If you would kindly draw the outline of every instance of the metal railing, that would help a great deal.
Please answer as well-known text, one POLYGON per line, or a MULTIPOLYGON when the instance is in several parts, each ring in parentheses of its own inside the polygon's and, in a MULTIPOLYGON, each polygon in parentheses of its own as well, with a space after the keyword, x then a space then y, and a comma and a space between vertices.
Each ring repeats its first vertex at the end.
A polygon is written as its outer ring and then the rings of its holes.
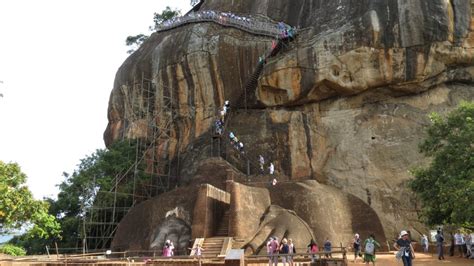
POLYGON ((156 27, 156 31, 160 32, 176 28, 191 23, 212 22, 223 26, 236 28, 253 34, 279 38, 284 37, 285 30, 290 30, 294 31, 295 29, 288 25, 282 22, 276 23, 269 19, 265 19, 261 17, 251 17, 239 16, 229 12, 207 11, 199 11, 197 12, 193 12, 181 17, 174 18, 166 21, 156 27))

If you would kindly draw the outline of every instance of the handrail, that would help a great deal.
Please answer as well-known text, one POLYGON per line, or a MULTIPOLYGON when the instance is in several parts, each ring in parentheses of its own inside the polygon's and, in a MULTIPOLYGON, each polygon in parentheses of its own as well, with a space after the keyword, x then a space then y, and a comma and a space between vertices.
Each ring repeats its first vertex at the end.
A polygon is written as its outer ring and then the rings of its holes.
POLYGON ((189 24, 193 23, 208 22, 216 23, 223 26, 233 27, 253 34, 279 38, 284 30, 292 27, 282 22, 278 23, 275 23, 269 19, 257 18, 251 18, 242 16, 238 16, 229 12, 205 11, 199 11, 197 12, 193 12, 181 17, 170 19, 157 26, 156 31, 160 32, 169 30, 189 24))

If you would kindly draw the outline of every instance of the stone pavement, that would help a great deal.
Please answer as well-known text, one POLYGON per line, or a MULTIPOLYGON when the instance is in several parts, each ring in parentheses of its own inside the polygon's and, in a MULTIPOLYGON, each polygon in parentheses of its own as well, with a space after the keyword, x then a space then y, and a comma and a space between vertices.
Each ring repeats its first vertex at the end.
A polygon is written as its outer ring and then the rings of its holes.
MULTIPOLYGON (((413 262, 414 266, 436 266, 440 265, 465 266, 469 265, 470 266, 474 266, 474 260, 469 260, 464 258, 445 256, 445 260, 443 261, 438 260, 436 254, 432 254, 416 253, 416 257, 413 262)), ((393 254, 379 254, 377 256, 376 265, 383 266, 399 266, 403 265, 401 261, 399 263, 393 254)), ((356 263, 353 263, 353 254, 349 254, 348 258, 349 266, 361 265, 365 265, 359 257, 356 263)))

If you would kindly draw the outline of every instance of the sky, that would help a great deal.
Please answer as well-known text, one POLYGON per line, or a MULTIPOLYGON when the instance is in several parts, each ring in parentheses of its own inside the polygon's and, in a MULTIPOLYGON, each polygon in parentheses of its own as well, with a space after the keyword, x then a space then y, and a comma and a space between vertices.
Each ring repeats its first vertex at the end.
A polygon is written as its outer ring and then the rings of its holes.
POLYGON ((17 162, 28 177, 27 183, 35 198, 56 197, 58 190, 57 185, 64 180, 62 172, 72 173, 83 158, 91 154, 97 149, 104 149, 103 133, 107 125, 107 111, 109 96, 112 89, 116 71, 127 57, 125 42, 127 36, 141 34, 150 34, 148 27, 152 25, 154 12, 159 12, 167 6, 178 9, 185 13, 190 9, 190 0, 141 0, 137 1, 125 0, 104 1, 82 0, 1 0, 0 5, 0 82, 0 124, 0 160, 6 163, 17 162))

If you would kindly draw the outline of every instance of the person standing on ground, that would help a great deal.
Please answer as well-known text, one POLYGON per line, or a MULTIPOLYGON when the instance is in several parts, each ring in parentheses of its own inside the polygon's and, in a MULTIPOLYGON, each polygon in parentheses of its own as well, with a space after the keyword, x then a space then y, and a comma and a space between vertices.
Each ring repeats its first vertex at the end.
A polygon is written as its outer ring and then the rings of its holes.
POLYGON ((170 240, 166 240, 166 241, 163 248, 162 253, 163 256, 166 257, 171 257, 172 255, 172 251, 171 244, 170 240))
POLYGON ((288 259, 288 254, 290 253, 289 248, 288 242, 286 238, 283 238, 281 243, 279 249, 280 254, 282 254, 282 260, 283 266, 286 266, 286 263, 288 259))
POLYGON ((472 256, 471 247, 472 249, 472 234, 468 232, 468 234, 467 234, 465 239, 466 247, 467 248, 466 251, 467 251, 466 253, 466 257, 468 258, 472 256))
POLYGON ((265 160, 263 156, 261 155, 259 155, 259 162, 260 170, 263 175, 264 172, 264 168, 265 160))
POLYGON ((316 253, 320 252, 319 251, 319 248, 316 242, 312 239, 311 238, 309 245, 307 247, 307 252, 312 254, 311 258, 311 262, 315 262, 316 259, 319 259, 319 257, 316 253))
POLYGON ((354 256, 354 264, 359 256, 363 256, 361 254, 361 240, 359 236, 360 235, 356 233, 354 236, 353 242, 354 256))
POLYGON ((408 237, 408 232, 404 230, 400 232, 400 237, 393 245, 395 249, 400 251, 400 249, 402 253, 401 256, 404 266, 413 266, 412 261, 415 257, 415 255, 413 247, 411 243, 411 241, 408 237))
MULTIPOLYGON (((465 241, 463 236, 460 232, 459 229, 454 236, 455 245, 457 248, 460 254, 459 257, 464 257, 464 251, 463 246, 465 245, 465 241)), ((453 254, 454 256, 454 251, 453 254)))
POLYGON ((369 262, 372 262, 372 265, 375 265, 375 262, 376 258, 375 253, 376 247, 380 248, 380 244, 374 239, 374 235, 372 234, 370 234, 369 238, 364 241, 364 263, 365 261, 366 265, 369 265, 369 262))
POLYGON ((296 249, 294 244, 291 238, 289 240, 288 238, 289 253, 290 255, 288 257, 288 261, 290 266, 293 266, 293 254, 297 253, 296 252, 296 249))
POLYGON ((444 241, 444 237, 441 231, 442 230, 438 230, 436 235, 435 236, 437 249, 438 257, 439 260, 444 260, 444 249, 443 245, 444 241))
POLYGON ((332 259, 332 253, 331 255, 332 248, 332 244, 328 237, 327 236, 325 243, 324 242, 324 247, 325 257, 327 258, 331 257, 332 259))
POLYGON ((421 244, 423 248, 423 250, 426 254, 428 252, 429 248, 429 244, 427 236, 424 234, 423 233, 421 240, 421 244))
POLYGON ((277 256, 279 252, 278 250, 279 248, 279 243, 277 237, 272 237, 270 242, 269 245, 268 251, 270 251, 268 254, 270 255, 269 260, 269 266, 273 266, 271 265, 274 264, 274 266, 277 266, 278 264, 278 256, 277 256))
MULTIPOLYGON (((267 250, 267 254, 270 255, 272 254, 271 243, 273 241, 273 237, 270 237, 268 241, 267 242, 266 246, 267 250)), ((272 262, 272 258, 271 256, 267 257, 269 258, 269 265, 271 266, 272 262)))
POLYGON ((455 238, 452 232, 450 233, 451 243, 449 251, 449 256, 454 256, 455 246, 455 238))

